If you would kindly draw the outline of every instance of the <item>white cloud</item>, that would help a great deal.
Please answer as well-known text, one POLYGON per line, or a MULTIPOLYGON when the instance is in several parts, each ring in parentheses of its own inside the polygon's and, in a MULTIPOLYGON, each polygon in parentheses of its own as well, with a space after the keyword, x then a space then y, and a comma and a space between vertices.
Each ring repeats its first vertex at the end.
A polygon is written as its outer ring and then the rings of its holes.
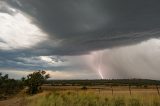
MULTIPOLYGON (((30 19, 27 16, 20 12, 17 12, 17 13, 13 15, 6 13, 0 13, 0 45, 0 49, 6 50, 17 49, 30 48, 35 45, 46 40, 47 39, 47 35, 40 30, 36 25, 32 24, 30 19)), ((13 9, 11 9, 15 11, 17 10, 13 9)))
POLYGON ((27 66, 27 65, 31 67, 37 66, 46 68, 57 67, 67 66, 69 64, 68 61, 61 61, 61 59, 56 56, 34 56, 32 57, 18 57, 17 60, 21 62, 23 65, 27 66))
POLYGON ((55 62, 55 60, 54 62, 52 58, 49 57, 51 56, 40 56, 40 58, 41 60, 46 62, 50 64, 54 64, 55 62))

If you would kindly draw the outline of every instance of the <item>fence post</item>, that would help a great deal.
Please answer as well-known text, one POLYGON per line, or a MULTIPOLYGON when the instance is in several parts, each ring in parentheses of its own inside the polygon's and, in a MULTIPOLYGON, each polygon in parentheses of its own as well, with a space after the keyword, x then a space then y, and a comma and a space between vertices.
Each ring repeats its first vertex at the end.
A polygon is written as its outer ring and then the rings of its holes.
POLYGON ((113 88, 111 84, 112 96, 113 94, 113 88))
POLYGON ((156 87, 159 97, 160 95, 159 88, 157 84, 156 87))
POLYGON ((99 89, 99 95, 100 93, 100 87, 99 89))
POLYGON ((131 96, 131 85, 129 83, 129 90, 131 96))

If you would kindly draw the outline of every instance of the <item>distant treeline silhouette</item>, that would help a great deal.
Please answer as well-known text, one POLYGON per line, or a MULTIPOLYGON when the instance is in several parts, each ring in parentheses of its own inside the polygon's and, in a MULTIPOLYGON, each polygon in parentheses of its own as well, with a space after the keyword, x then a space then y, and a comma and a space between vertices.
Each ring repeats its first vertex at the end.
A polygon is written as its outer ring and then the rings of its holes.
POLYGON ((71 86, 94 86, 98 85, 113 86, 129 86, 127 85, 134 86, 143 86, 145 87, 149 85, 160 85, 160 81, 156 80, 142 79, 106 79, 102 80, 48 80, 44 83, 47 84, 51 84, 53 86, 62 86, 60 85, 66 86, 70 85, 71 86))

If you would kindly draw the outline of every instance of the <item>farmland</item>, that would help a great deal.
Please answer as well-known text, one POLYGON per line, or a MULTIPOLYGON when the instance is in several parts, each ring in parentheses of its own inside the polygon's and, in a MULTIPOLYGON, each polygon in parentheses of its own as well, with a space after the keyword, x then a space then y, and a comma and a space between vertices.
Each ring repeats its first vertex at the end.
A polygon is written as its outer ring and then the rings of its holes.
POLYGON ((132 89, 131 93, 130 95, 129 89, 128 91, 126 87, 114 87, 113 93, 112 90, 108 88, 109 89, 94 89, 80 90, 77 86, 76 88, 68 87, 67 86, 65 90, 54 90, 58 88, 57 87, 52 89, 52 87, 48 87, 46 91, 37 95, 27 97, 20 102, 26 104, 26 106, 66 106, 67 103, 67 106, 159 106, 160 104, 160 97, 155 89, 132 89))
POLYGON ((3 106, 9 106, 9 104, 13 104, 16 106, 160 106, 160 97, 158 93, 159 89, 157 89, 159 82, 155 81, 147 80, 139 80, 139 83, 134 83, 138 81, 136 80, 130 80, 129 84, 127 81, 129 80, 118 80, 114 81, 114 80, 108 82, 108 80, 85 80, 81 81, 73 80, 67 81, 69 80, 59 80, 55 81, 48 81, 41 87, 44 91, 35 95, 26 95, 23 91, 18 94, 15 98, 0 102, 3 106), (91 84, 92 82, 92 85, 88 85, 91 84))

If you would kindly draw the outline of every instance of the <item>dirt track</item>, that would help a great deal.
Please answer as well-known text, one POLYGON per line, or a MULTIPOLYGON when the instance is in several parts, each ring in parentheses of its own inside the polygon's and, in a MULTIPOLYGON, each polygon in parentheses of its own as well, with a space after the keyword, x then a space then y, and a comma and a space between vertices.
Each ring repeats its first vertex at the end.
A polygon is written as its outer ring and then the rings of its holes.
POLYGON ((20 102, 20 98, 12 98, 12 99, 1 101, 0 102, 0 106, 22 106, 20 102))

